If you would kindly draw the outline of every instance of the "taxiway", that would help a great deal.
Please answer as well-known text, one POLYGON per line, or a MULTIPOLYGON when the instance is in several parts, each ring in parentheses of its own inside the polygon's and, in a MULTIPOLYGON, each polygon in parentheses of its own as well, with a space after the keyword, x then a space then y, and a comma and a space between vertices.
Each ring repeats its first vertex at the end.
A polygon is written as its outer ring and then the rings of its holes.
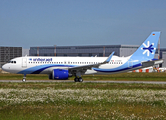
MULTIPOLYGON (((97 80, 99 81, 94 80, 96 81, 86 80, 82 82, 85 83, 120 83, 131 84, 135 84, 133 83, 138 84, 166 84, 166 82, 160 81, 101 81, 97 80)), ((26 80, 26 82, 75 82, 72 80, 26 80)), ((14 82, 12 83, 17 82, 22 82, 22 80, 0 80, 0 82, 14 82)))

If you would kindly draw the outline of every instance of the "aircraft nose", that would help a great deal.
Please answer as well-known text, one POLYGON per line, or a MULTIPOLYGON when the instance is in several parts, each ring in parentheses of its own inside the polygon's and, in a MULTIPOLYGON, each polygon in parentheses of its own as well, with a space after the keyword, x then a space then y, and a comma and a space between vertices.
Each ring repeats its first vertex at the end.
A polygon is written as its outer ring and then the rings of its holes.
POLYGON ((5 63, 2 67, 2 70, 7 71, 7 65, 5 63))
POLYGON ((2 70, 5 70, 5 65, 3 65, 2 68, 2 70))

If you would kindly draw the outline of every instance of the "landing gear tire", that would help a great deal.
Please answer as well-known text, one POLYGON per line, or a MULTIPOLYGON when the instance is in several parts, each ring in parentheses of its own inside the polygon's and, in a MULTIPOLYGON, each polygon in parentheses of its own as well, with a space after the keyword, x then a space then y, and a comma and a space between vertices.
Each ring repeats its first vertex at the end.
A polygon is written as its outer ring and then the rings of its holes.
POLYGON ((81 77, 79 78, 76 77, 74 80, 76 82, 83 82, 83 79, 81 77))
POLYGON ((76 77, 74 80, 76 82, 80 82, 77 80, 80 80, 76 77))
POLYGON ((83 82, 83 79, 80 77, 78 81, 81 82, 83 82))
POLYGON ((26 78, 24 78, 23 77, 22 82, 26 82, 26 78))

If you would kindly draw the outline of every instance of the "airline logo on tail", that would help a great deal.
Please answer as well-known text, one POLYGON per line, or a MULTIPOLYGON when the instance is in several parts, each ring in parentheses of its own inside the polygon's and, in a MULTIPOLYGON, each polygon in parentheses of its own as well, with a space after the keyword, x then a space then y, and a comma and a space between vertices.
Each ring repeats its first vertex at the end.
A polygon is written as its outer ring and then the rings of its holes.
POLYGON ((144 47, 140 49, 145 51, 142 53, 145 54, 147 53, 147 57, 148 55, 149 57, 150 53, 153 54, 155 53, 152 51, 157 49, 153 47, 154 45, 154 43, 151 43, 150 45, 150 41, 147 41, 147 46, 144 42, 143 45, 144 47))

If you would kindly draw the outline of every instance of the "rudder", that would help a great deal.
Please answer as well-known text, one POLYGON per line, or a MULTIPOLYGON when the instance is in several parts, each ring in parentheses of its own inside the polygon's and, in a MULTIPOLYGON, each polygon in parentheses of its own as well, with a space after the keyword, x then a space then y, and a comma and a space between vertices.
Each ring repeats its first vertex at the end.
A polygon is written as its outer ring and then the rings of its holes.
POLYGON ((135 51, 131 57, 131 59, 140 58, 138 59, 145 60, 150 60, 154 58, 155 53, 158 43, 158 41, 160 36, 160 32, 152 32, 149 36, 141 45, 136 51, 136 53, 135 51))

